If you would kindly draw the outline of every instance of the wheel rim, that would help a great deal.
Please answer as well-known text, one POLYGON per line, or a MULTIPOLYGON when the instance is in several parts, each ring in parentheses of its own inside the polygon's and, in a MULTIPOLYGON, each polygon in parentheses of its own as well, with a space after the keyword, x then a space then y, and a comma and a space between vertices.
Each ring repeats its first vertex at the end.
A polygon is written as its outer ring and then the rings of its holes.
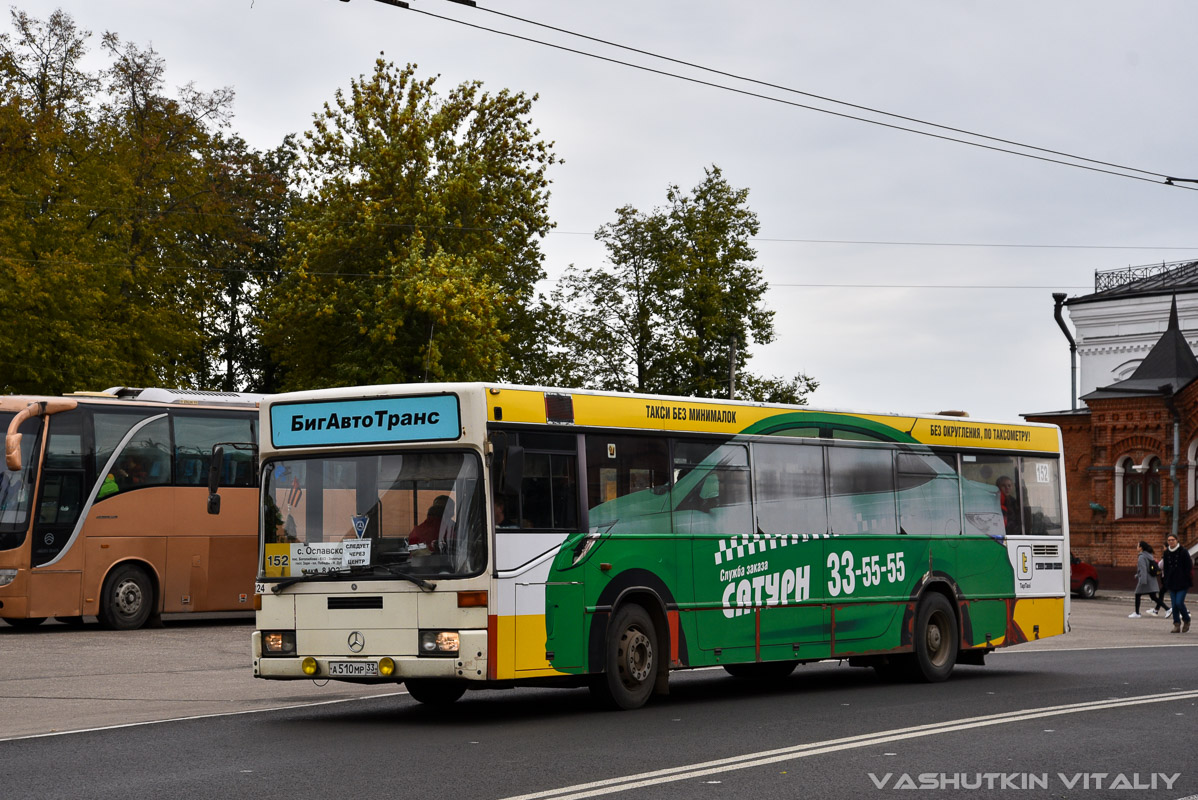
POLYGON ((648 636, 638 628, 633 627, 626 630, 621 638, 621 645, 619 657, 619 667, 621 679, 625 686, 634 687, 642 684, 651 676, 653 667, 653 646, 648 636))
POLYGON ((943 612, 937 611, 931 615, 928 622, 925 639, 927 653, 929 661, 936 667, 943 666, 949 656, 949 649, 946 645, 949 638, 948 626, 949 622, 943 612))
POLYGON ((140 611, 143 605, 144 597, 141 586, 135 581, 131 579, 125 579, 117 586, 115 594, 116 610, 121 616, 128 617, 136 616, 140 611))

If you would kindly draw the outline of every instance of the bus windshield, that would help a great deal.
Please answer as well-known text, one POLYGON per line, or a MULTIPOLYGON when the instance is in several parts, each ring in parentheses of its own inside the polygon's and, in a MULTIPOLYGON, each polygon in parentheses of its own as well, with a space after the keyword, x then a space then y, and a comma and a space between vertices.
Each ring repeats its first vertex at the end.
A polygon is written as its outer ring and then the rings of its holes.
MULTIPOLYGON (((5 467, 0 467, 0 550, 14 549, 23 543, 28 525, 36 474, 36 465, 34 455, 42 422, 40 418, 32 418, 24 421, 20 427, 22 437, 20 449, 22 465, 20 471, 10 471, 5 467)), ((0 434, 6 431, 15 414, 11 413, 0 413, 0 434)))
POLYGON ((464 577, 480 574, 486 566, 486 535, 480 461, 475 453, 440 451, 294 458, 271 461, 263 466, 263 562, 259 570, 265 578, 299 578, 349 570, 384 579, 398 571, 414 577, 464 577))

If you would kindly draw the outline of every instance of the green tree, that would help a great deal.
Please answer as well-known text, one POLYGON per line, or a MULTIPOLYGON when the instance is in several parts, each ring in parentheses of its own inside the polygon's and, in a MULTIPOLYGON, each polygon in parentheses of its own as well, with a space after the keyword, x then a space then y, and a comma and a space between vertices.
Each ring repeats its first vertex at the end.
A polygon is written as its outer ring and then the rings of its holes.
POLYGON ((606 248, 609 268, 569 269, 557 286, 553 297, 565 310, 558 346, 565 355, 558 378, 598 388, 705 397, 728 396, 732 358, 736 355, 740 396, 760 400, 800 403, 819 384, 801 373, 792 380, 755 376, 743 368, 751 356, 750 344, 766 344, 774 339, 773 313, 763 305, 767 285, 755 263, 756 253, 749 243, 759 230, 757 218, 747 204, 748 190, 732 188, 717 166, 706 170, 704 179, 689 195, 673 185, 667 191, 668 206, 645 213, 628 206, 619 209, 615 221, 598 229, 596 237, 606 248))
POLYGON ((401 69, 379 58, 372 74, 355 80, 315 117, 314 126, 298 143, 297 182, 300 193, 287 234, 282 280, 269 291, 262 321, 266 345, 282 365, 282 387, 310 387, 393 381, 515 378, 541 371, 546 353, 539 342, 548 310, 534 295, 534 285, 543 275, 539 240, 550 228, 546 171, 556 158, 529 121, 533 98, 507 91, 485 93, 478 82, 465 83, 439 97, 434 78, 418 80, 414 64, 401 69))
POLYGON ((257 171, 243 167, 254 160, 242 142, 219 133, 227 125, 232 93, 226 89, 206 94, 186 85, 175 99, 165 96, 163 60, 152 50, 122 43, 113 33, 102 38, 111 66, 93 74, 80 67, 90 33, 78 30, 69 16, 57 11, 44 21, 13 11, 13 34, 0 37, 0 222, 0 344, 3 354, 2 390, 52 393, 117 384, 207 385, 223 352, 213 350, 209 336, 229 268, 253 238, 253 231, 235 211, 234 199, 250 195, 257 171))

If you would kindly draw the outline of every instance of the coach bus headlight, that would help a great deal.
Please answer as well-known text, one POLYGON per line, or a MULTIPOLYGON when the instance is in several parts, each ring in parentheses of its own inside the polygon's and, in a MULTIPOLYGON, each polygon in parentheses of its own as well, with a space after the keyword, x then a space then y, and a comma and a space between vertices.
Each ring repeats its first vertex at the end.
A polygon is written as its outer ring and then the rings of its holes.
POLYGON ((395 673, 395 661, 389 657, 385 657, 379 660, 378 669, 380 676, 387 677, 395 673))
POLYGON ((263 631, 262 636, 263 655, 278 656, 294 655, 296 651, 295 631, 263 631))
POLYGON ((459 649, 459 634, 455 631, 445 631, 425 630, 420 633, 420 655, 429 656, 457 656, 459 649))
POLYGON ((5 586, 13 582, 17 574, 17 570, 13 569, 0 569, 0 587, 5 586))
POLYGON ((301 668, 305 675, 313 675, 317 674, 319 668, 316 659, 309 656, 310 657, 305 657, 301 663, 301 668))

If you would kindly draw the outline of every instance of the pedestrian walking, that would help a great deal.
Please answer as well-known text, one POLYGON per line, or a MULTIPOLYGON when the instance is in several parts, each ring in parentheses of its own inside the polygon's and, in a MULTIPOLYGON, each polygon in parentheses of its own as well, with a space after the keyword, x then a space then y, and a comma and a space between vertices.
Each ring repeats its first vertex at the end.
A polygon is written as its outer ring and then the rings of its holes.
POLYGON ((1159 609, 1163 607, 1158 579, 1159 570, 1153 553, 1153 549, 1146 541, 1140 541, 1136 570, 1137 584, 1135 590, 1135 605, 1133 613, 1129 614, 1129 618, 1137 619, 1141 617, 1140 610, 1142 597, 1146 594, 1154 601, 1154 608, 1145 612, 1156 617, 1159 609))
POLYGON ((1185 597, 1193 582, 1192 574, 1193 562, 1188 550, 1180 545, 1176 536, 1171 534, 1167 537, 1167 546, 1163 556, 1164 586, 1170 593, 1172 609, 1173 633, 1188 632, 1190 625, 1190 615, 1185 605, 1185 597))

